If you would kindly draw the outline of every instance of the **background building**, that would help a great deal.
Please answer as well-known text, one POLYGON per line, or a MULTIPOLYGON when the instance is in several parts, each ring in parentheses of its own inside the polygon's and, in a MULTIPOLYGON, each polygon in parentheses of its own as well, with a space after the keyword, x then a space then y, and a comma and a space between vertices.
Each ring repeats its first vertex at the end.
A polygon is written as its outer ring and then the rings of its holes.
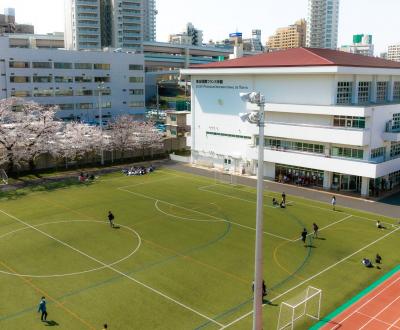
POLYGON ((15 9, 13 8, 5 8, 4 10, 4 14, 0 14, 0 34, 6 33, 10 34, 11 33, 26 33, 33 34, 34 32, 34 26, 29 24, 17 24, 16 22, 15 13, 15 9))
POLYGON ((264 50, 264 46, 262 45, 261 36, 261 30, 259 29, 253 29, 252 32, 252 37, 247 39, 243 39, 243 47, 244 51, 255 52, 261 52, 264 50))
POLYGON ((400 44, 396 44, 398 45, 391 45, 388 47, 387 58, 389 60, 397 61, 400 62, 400 44))
POLYGON ((295 22, 294 24, 287 27, 284 27, 277 29, 274 35, 269 37, 267 44, 267 49, 270 51, 283 50, 291 48, 305 47, 306 41, 306 28, 307 24, 304 18, 295 22))
POLYGON ((359 193, 365 196, 400 185, 400 63, 325 49, 311 49, 297 48, 278 52, 273 52, 222 62, 208 64, 181 71, 183 75, 190 75, 192 83, 191 121, 191 136, 187 139, 192 151, 192 162, 199 165, 217 168, 234 173, 255 174, 257 165, 257 143, 258 127, 242 122, 239 115, 248 109, 256 110, 258 106, 241 102, 240 92, 261 92, 266 98, 264 169, 265 177, 303 185, 359 193))
POLYGON ((343 51, 355 54, 358 54, 366 56, 374 56, 374 46, 372 43, 372 35, 362 34, 356 34, 358 35, 353 35, 353 44, 351 45, 347 45, 341 46, 340 50, 343 51))
POLYGON ((324 48, 337 49, 339 13, 339 0, 309 0, 308 5, 307 31, 306 46, 314 48, 324 48))
POLYGON ((92 122, 98 121, 99 93, 99 86, 101 86, 101 102, 105 119, 124 114, 131 114, 139 119, 143 118, 145 112, 144 95, 144 56, 140 54, 119 53, 96 51, 74 51, 47 49, 32 49, 10 48, 8 37, 0 37, 0 95, 0 99, 12 97, 19 97, 47 105, 57 105, 61 108, 57 116, 66 120, 71 119, 92 122))
POLYGON ((192 23, 188 22, 183 32, 176 34, 170 35, 169 38, 169 42, 172 43, 187 45, 200 46, 202 46, 203 42, 203 35, 202 31, 194 27, 192 23))
POLYGON ((122 48, 140 52, 143 50, 143 40, 154 41, 156 30, 155 16, 157 12, 155 8, 155 0, 66 0, 65 5, 65 40, 66 48, 72 50, 97 50, 106 47, 122 48))

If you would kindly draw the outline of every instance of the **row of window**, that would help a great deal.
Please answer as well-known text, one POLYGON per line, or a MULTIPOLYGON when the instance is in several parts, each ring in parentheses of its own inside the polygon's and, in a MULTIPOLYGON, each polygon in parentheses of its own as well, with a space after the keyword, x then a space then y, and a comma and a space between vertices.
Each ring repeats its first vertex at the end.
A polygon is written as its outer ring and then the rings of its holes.
MULTIPOLYGON (((351 104, 353 95, 353 82, 338 82, 337 89, 337 95, 336 100, 337 104, 351 104)), ((372 92, 372 83, 369 81, 358 82, 357 90, 358 102, 359 104, 371 102, 372 92)), ((388 94, 389 82, 385 81, 378 81, 376 84, 376 102, 384 102, 388 100, 388 94)), ((400 81, 393 82, 393 101, 400 101, 400 81)))
POLYGON ((379 158, 380 157, 385 156, 386 152, 386 148, 384 147, 381 147, 373 149, 371 151, 371 159, 379 158))
POLYGON ((52 83, 54 77, 54 82, 59 83, 89 83, 93 82, 98 83, 105 82, 103 83, 108 83, 111 81, 110 77, 99 77, 77 76, 73 77, 63 76, 31 76, 10 76, 10 83, 31 83, 29 82, 38 83, 52 83))
MULTIPOLYGON (((324 146, 319 144, 308 143, 295 141, 282 140, 270 138, 265 138, 264 143, 266 148, 274 148, 279 149, 281 148, 285 150, 293 150, 305 152, 318 153, 324 153, 324 146)), ((258 145, 258 137, 256 140, 256 144, 258 145)))
POLYGON ((359 159, 363 159, 364 151, 361 149, 357 149, 345 147, 332 147, 331 151, 331 155, 335 157, 354 158, 359 159))
MULTIPOLYGON (((98 107, 98 103, 75 103, 77 104, 72 103, 69 103, 65 104, 56 104, 60 109, 61 110, 69 110, 80 109, 78 110, 87 109, 97 109, 98 107)), ((132 101, 133 102, 129 102, 128 106, 131 108, 143 108, 144 106, 144 102, 140 102, 132 101)), ((101 107, 105 109, 110 108, 112 107, 112 103, 110 102, 101 102, 101 107)))
POLYGON ((400 154, 400 142, 391 142, 390 157, 393 158, 397 158, 400 154))
MULTIPOLYGON (((111 64, 101 63, 82 63, 60 62, 54 62, 49 61, 45 62, 38 62, 16 61, 9 61, 9 68, 25 68, 48 69, 76 69, 93 70, 91 69, 98 70, 111 70, 111 64)), ((144 66, 139 64, 129 64, 129 70, 134 71, 144 71, 144 66)))
POLYGON ((334 116, 333 126, 340 127, 363 128, 365 128, 365 117, 344 116, 334 116))
MULTIPOLYGON (((49 89, 45 89, 43 90, 33 90, 33 92, 20 90, 16 91, 11 91, 11 96, 14 97, 42 97, 63 96, 96 96, 100 95, 98 90, 77 89, 79 90, 65 89, 55 89, 57 90, 49 89)), ((101 91, 101 95, 111 95, 111 89, 105 89, 101 91)))
POLYGON ((220 133, 218 132, 206 131, 206 135, 211 135, 220 136, 236 138, 247 139, 251 139, 251 137, 249 136, 240 135, 234 134, 220 133))

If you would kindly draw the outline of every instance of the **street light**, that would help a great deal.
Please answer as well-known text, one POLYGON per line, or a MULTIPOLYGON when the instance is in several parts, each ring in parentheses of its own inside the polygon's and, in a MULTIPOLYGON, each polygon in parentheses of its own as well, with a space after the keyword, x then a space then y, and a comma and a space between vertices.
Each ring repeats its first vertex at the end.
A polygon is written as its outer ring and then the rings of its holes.
POLYGON ((103 140, 103 130, 102 111, 102 103, 101 105, 102 99, 102 92, 104 89, 104 82, 102 82, 97 86, 98 92, 98 104, 99 116, 99 120, 101 135, 100 147, 101 159, 101 165, 104 165, 104 159, 103 140))
POLYGON ((252 124, 256 124, 259 128, 258 162, 257 179, 257 199, 256 222, 255 258, 254 283, 253 317, 253 330, 261 330, 262 328, 263 279, 263 196, 264 144, 264 123, 265 97, 259 92, 252 92, 250 93, 239 93, 242 101, 255 104, 259 107, 258 111, 252 111, 239 114, 242 121, 246 121, 252 124))

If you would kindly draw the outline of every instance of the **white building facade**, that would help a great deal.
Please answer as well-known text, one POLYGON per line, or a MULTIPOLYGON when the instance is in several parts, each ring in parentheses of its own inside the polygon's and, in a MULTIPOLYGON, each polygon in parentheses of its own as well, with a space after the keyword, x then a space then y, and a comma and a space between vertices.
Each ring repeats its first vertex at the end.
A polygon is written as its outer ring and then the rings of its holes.
POLYGON ((387 58, 389 60, 400 62, 400 44, 396 44, 398 45, 391 45, 388 47, 387 58))
POLYGON ((338 34, 339 10, 339 0, 309 0, 308 5, 307 31, 306 34, 306 47, 321 48, 336 49, 337 48, 338 34))
POLYGON ((144 58, 142 54, 133 54, 93 51, 89 52, 46 49, 30 49, 10 48, 8 38, 0 36, 0 99, 12 97, 19 97, 46 105, 56 105, 60 107, 58 116, 65 120, 75 120, 89 122, 97 122, 99 118, 99 104, 101 104, 103 120, 107 122, 110 118, 129 113, 139 120, 144 118, 145 109, 144 98, 144 58))
POLYGON ((190 75, 192 82, 192 95, 191 136, 188 142, 192 150, 192 163, 238 173, 255 174, 257 163, 258 128, 240 120, 239 115, 251 106, 242 102, 238 93, 257 91, 266 96, 266 112, 264 166, 266 178, 309 186, 359 193, 364 196, 373 195, 400 185, 400 64, 379 59, 333 51, 297 48, 290 50, 200 66, 196 68, 182 70, 182 74, 190 75))

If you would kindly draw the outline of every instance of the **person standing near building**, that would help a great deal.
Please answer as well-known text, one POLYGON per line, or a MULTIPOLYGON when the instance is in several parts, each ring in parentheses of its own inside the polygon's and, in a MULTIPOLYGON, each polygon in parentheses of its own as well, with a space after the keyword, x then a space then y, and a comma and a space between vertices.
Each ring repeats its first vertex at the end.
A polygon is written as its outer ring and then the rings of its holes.
POLYGON ((43 296, 40 301, 38 309, 38 312, 41 312, 41 321, 44 322, 47 320, 47 314, 48 316, 47 310, 45 297, 43 296))
POLYGON ((332 196, 331 205, 332 203, 333 211, 335 211, 336 201, 336 197, 334 196, 332 196))

